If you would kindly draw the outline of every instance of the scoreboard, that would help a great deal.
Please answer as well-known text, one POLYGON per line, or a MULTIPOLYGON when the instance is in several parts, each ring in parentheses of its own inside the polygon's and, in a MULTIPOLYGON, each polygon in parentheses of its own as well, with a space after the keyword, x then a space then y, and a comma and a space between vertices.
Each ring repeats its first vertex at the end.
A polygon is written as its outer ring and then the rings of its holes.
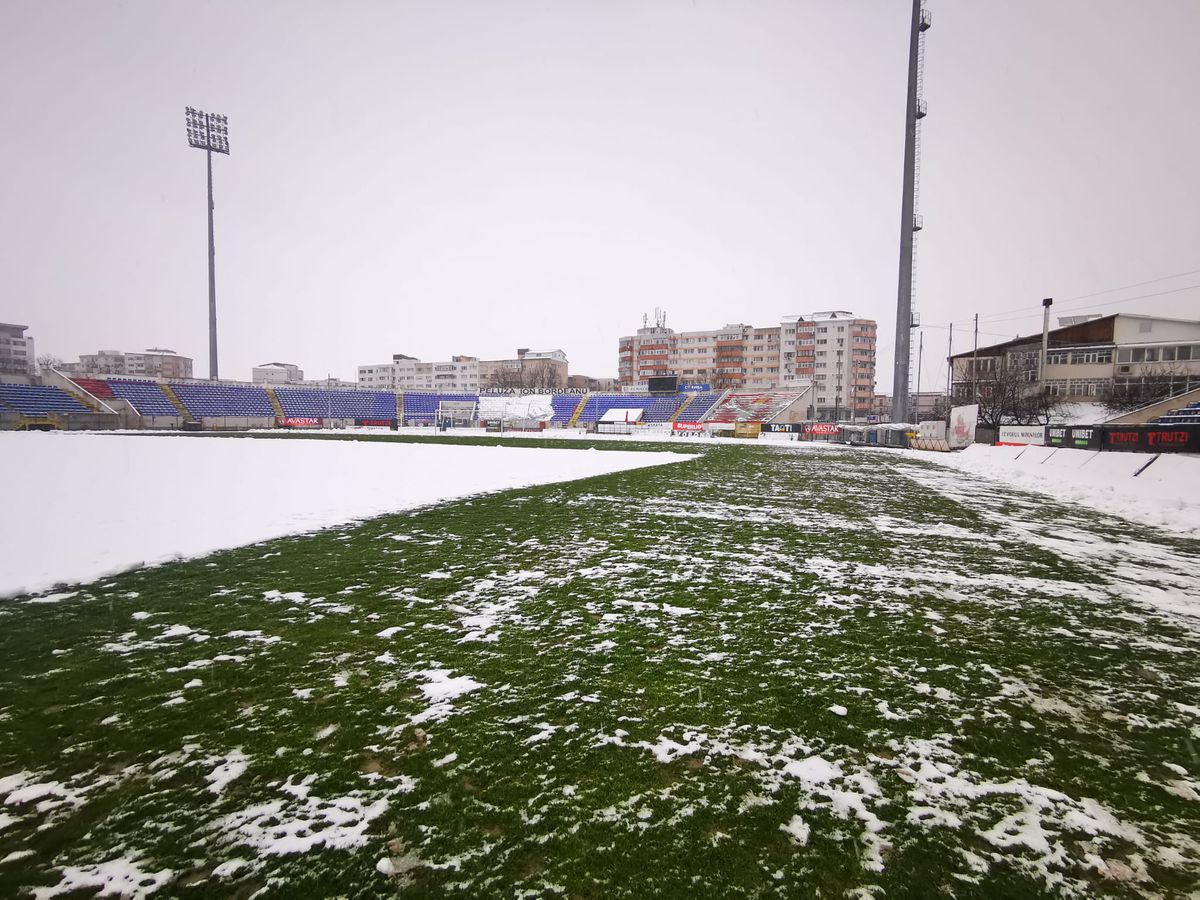
POLYGON ((673 393, 677 392, 678 386, 678 375, 670 375, 668 376, 654 376, 648 378, 648 391, 651 393, 673 393))

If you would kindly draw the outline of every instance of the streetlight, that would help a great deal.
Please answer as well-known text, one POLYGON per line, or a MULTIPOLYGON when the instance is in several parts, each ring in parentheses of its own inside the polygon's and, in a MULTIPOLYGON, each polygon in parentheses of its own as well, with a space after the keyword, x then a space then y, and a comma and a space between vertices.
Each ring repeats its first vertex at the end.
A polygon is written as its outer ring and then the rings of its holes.
POLYGON ((226 116, 208 113, 191 107, 186 107, 186 125, 189 146, 205 150, 207 158, 209 281, 209 379, 216 380, 218 376, 215 284, 215 252, 213 214, 214 207, 213 198, 212 152, 229 154, 228 121, 226 116))

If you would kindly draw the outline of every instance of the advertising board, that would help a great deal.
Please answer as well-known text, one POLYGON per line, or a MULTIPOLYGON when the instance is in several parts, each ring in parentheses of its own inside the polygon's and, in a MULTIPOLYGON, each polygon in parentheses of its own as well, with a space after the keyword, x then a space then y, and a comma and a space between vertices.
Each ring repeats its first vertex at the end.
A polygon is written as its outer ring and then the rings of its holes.
POLYGON ((1177 452, 1200 453, 1200 425, 1151 425, 1149 426, 1105 426, 1099 429, 1102 433, 1100 444, 1101 449, 1111 451, 1157 453, 1177 452))
POLYGON ((837 423, 805 423, 805 433, 817 435, 834 435, 838 434, 840 427, 837 423))
POLYGON ((947 437, 948 446, 952 449, 962 449, 974 442, 978 421, 978 404, 953 407, 950 416, 950 425, 947 437))
POLYGON ((312 417, 284 416, 282 417, 276 417, 275 422, 276 427, 285 428, 319 428, 322 424, 322 419, 312 417))
POLYGON ((1041 425, 1000 425, 997 444, 1003 446, 1044 445, 1046 428, 1041 425))
POLYGON ((1047 427, 1047 433, 1046 444, 1049 446, 1096 450, 1100 449, 1101 429, 1090 426, 1074 426, 1052 425, 1047 427))

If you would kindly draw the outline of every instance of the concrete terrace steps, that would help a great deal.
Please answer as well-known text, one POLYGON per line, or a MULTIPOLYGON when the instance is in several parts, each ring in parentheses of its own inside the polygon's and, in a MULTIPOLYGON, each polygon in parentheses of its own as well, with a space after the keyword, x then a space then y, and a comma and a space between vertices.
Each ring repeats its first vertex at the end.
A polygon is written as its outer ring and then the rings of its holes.
POLYGON ((189 411, 182 401, 174 391, 168 384, 159 382, 158 386, 172 404, 178 411, 185 421, 196 421, 196 417, 189 411))
POLYGON ((584 393, 580 398, 568 422, 568 427, 575 427, 587 403, 590 394, 584 393))
POLYGON ((285 416, 281 405, 276 395, 273 387, 269 385, 263 385, 266 394, 276 417, 281 418, 285 416))
POLYGON ((690 392, 685 395, 683 399, 667 420, 672 423, 678 420, 680 415, 691 405, 698 395, 694 392, 690 392))

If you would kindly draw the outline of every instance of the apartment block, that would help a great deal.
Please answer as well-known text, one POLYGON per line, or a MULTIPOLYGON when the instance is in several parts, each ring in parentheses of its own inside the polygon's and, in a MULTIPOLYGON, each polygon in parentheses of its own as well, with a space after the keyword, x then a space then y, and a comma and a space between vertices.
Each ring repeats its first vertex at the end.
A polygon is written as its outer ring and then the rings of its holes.
POLYGON ((126 353, 119 351, 101 350, 94 354, 81 355, 78 362, 64 365, 63 370, 70 374, 90 375, 94 374, 117 375, 134 375, 167 378, 189 379, 193 377, 193 359, 176 354, 172 349, 152 348, 140 353, 126 353))
POLYGON ((0 375, 29 376, 35 374, 35 361, 34 338, 25 336, 28 326, 0 323, 0 375))
POLYGON ((376 390, 411 391, 467 392, 479 391, 479 358, 470 356, 453 356, 450 360, 426 362, 404 354, 394 354, 391 364, 358 366, 358 380, 360 386, 376 390))
POLYGON ((677 375, 683 383, 709 383, 713 388, 755 391, 815 385, 816 415, 823 419, 864 417, 870 414, 875 385, 876 322, 839 310, 784 317, 778 326, 758 327, 737 322, 709 331, 677 331, 667 327, 662 317, 618 341, 618 376, 622 386, 640 385, 652 376, 677 375))
POLYGON ((536 351, 521 347, 513 359, 483 360, 473 356, 453 356, 450 360, 426 362, 404 354, 394 354, 391 363, 358 366, 358 382, 361 387, 382 390, 405 391, 477 392, 482 388, 497 387, 566 388, 568 383, 568 359, 562 350, 536 351))

